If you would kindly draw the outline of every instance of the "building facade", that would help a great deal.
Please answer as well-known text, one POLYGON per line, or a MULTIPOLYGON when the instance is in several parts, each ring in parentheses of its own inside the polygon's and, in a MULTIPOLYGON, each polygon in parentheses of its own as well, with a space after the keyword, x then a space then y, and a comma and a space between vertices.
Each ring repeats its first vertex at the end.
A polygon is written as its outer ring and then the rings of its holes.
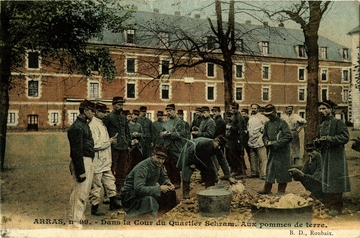
POLYGON ((356 130, 360 130, 360 97, 359 68, 355 68, 355 66, 359 67, 359 59, 360 37, 360 26, 358 26, 350 31, 349 34, 352 38, 352 46, 351 50, 352 54, 352 63, 353 67, 351 81, 352 79, 351 90, 351 102, 349 106, 350 108, 351 117, 351 121, 353 124, 353 128, 356 130))
MULTIPOLYGON (((174 103, 176 108, 184 111, 184 119, 191 122, 196 106, 220 106, 224 112, 224 85, 222 68, 214 63, 204 63, 193 68, 171 71, 172 60, 165 54, 158 54, 162 45, 152 43, 146 44, 141 35, 142 30, 134 29, 115 34, 106 33, 101 41, 95 39, 88 44, 94 47, 107 47, 110 51, 117 68, 118 76, 114 82, 109 82, 99 76, 86 77, 81 75, 69 74, 65 68, 59 68, 57 62, 38 52, 29 50, 25 56, 25 65, 17 71, 12 73, 14 87, 10 90, 10 105, 8 117, 8 130, 59 130, 68 128, 77 117, 79 103, 84 99, 103 102, 111 108, 111 101, 114 96, 122 96, 126 98, 125 109, 138 109, 143 105, 147 106, 149 119, 155 120, 156 112, 164 109, 167 104, 174 103)), ((307 60, 301 31, 280 27, 258 26, 248 23, 238 24, 237 28, 256 29, 246 37, 239 39, 240 47, 234 58, 233 75, 233 90, 234 100, 243 108, 249 108, 252 102, 264 106, 269 103, 276 105, 278 111, 282 113, 287 105, 293 105, 295 112, 305 117, 307 90, 307 60)), ((337 116, 348 122, 354 114, 349 114, 348 108, 351 80, 351 60, 350 49, 320 37, 319 42, 319 100, 330 99, 339 105, 337 116)), ((133 16, 138 21, 146 24, 147 19, 171 20, 186 24, 205 20, 198 17, 183 17, 177 14, 173 16, 156 13, 138 13, 133 16)), ((170 38, 169 33, 163 33, 160 37, 162 43, 167 43, 170 38)), ((220 53, 214 51, 215 56, 220 53)))

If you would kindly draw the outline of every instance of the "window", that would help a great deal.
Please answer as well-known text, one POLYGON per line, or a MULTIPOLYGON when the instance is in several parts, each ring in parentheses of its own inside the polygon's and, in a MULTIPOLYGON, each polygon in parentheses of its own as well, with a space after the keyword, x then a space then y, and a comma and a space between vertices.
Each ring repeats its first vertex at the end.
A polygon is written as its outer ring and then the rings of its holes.
POLYGON ((155 113, 147 111, 145 116, 152 121, 154 120, 153 115, 155 113))
POLYGON ((206 93, 207 100, 213 101, 214 99, 215 101, 215 86, 213 85, 208 85, 206 89, 207 90, 206 93))
POLYGON ((100 96, 100 92, 99 94, 100 90, 100 86, 99 82, 89 82, 89 90, 88 95, 89 93, 89 98, 99 98, 100 96))
POLYGON ((322 59, 327 59, 327 47, 320 47, 319 50, 319 57, 322 59))
POLYGON ((27 68, 30 69, 39 69, 40 67, 40 57, 39 52, 33 51, 29 51, 27 54, 27 68))
POLYGON ((7 120, 7 126, 16 126, 18 123, 18 112, 16 111, 17 112, 13 111, 9 111, 8 113, 7 120))
POLYGON ((235 72, 236 70, 236 77, 239 78, 243 78, 243 65, 241 64, 237 64, 235 65, 236 69, 235 72))
POLYGON ((306 57, 305 45, 304 47, 304 45, 298 45, 296 48, 297 53, 298 57, 306 57))
POLYGON ((74 123, 74 122, 77 118, 77 117, 79 114, 79 112, 75 110, 69 110, 68 113, 68 120, 70 125, 74 123))
POLYGON ((268 80, 270 79, 269 75, 270 67, 268 66, 263 66, 262 69, 262 77, 264 80, 268 80))
POLYGON ((205 37, 205 40, 206 50, 213 50, 215 47, 215 38, 212 36, 209 36, 205 37))
POLYGON ((240 39, 236 41, 236 51, 241 52, 245 51, 244 50, 244 48, 243 39, 240 39))
POLYGON ((347 70, 343 70, 342 73, 342 81, 345 82, 349 82, 349 70, 345 69, 347 70))
POLYGON ((343 102, 348 102, 349 98, 349 89, 347 88, 343 88, 342 93, 342 98, 343 102))
POLYGON ((342 54, 342 59, 345 60, 349 60, 349 49, 345 48, 344 48, 341 50, 342 54))
POLYGON ((135 42, 135 30, 131 29, 129 29, 124 32, 125 38, 126 43, 129 44, 134 44, 135 42))
POLYGON ((306 88, 304 87, 299 87, 298 92, 298 100, 301 102, 305 102, 306 98, 306 88))
POLYGON ((322 69, 321 72, 321 80, 323 81, 327 81, 327 72, 329 72, 325 69, 322 69))
POLYGON ((170 68, 169 70, 170 62, 169 60, 162 60, 161 63, 161 74, 165 75, 169 75, 170 73, 170 68))
POLYGON ((135 97, 135 83, 133 82, 128 82, 126 88, 126 97, 129 99, 134 99, 135 97))
POLYGON ((170 86, 167 84, 162 84, 161 89, 161 99, 170 99, 170 86))
POLYGON ((159 43, 159 47, 162 48, 167 48, 169 45, 169 34, 165 32, 160 32, 158 35, 159 43))
POLYGON ((126 63, 126 72, 129 73, 135 73, 135 58, 127 58, 126 63))
POLYGON ((263 41, 264 42, 260 42, 259 44, 261 52, 263 55, 268 55, 269 53, 269 42, 263 41))
POLYGON ((28 81, 28 97, 39 97, 39 82, 38 80, 34 80, 32 79, 28 81))
POLYGON ((55 126, 59 125, 60 123, 60 112, 58 111, 49 111, 48 117, 49 123, 50 125, 55 126))
POLYGON ((262 100, 265 101, 269 101, 270 99, 270 88, 268 87, 263 87, 262 90, 262 100))
POLYGON ((321 100, 323 101, 328 99, 328 89, 326 88, 322 88, 321 91, 321 100))
POLYGON ((300 117, 301 117, 305 119, 305 111, 299 111, 299 113, 298 113, 300 117))
POLYGON ((299 67, 298 72, 298 80, 301 81, 305 81, 305 68, 303 67, 299 67))
POLYGON ((242 101, 243 99, 243 87, 239 86, 238 85, 235 89, 235 100, 238 101, 242 101))
POLYGON ((207 76, 210 77, 214 77, 215 75, 215 65, 212 63, 207 63, 207 76))

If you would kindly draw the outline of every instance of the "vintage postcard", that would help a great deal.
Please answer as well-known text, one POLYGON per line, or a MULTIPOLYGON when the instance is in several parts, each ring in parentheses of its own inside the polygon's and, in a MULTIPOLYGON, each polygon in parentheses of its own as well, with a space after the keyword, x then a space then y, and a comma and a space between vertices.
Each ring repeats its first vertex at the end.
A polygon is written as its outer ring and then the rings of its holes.
MULTIPOLYGON (((333 169, 333 173, 343 173, 348 187, 340 191, 326 190, 338 194, 326 200, 340 210, 325 208, 324 200, 305 188, 304 180, 291 178, 282 162, 274 166, 274 172, 266 166, 289 156, 291 167, 300 171, 308 160, 316 161, 304 145, 305 133, 312 133, 307 125, 291 128, 290 124, 283 127, 263 127, 272 117, 283 118, 289 105, 302 120, 308 119, 307 94, 312 92, 308 87, 307 49, 302 27, 285 13, 278 15, 280 11, 297 9, 303 20, 308 22, 310 9, 307 1, 291 1, 143 0, 121 1, 112 1, 134 5, 133 26, 114 33, 106 32, 103 38, 92 38, 91 47, 107 48, 118 71, 111 83, 100 76, 103 71, 109 72, 113 69, 97 63, 98 69, 89 69, 91 76, 84 77, 59 67, 51 68, 54 62, 30 49, 26 51, 25 67, 12 67, 7 125, 5 157, 2 162, 0 211, 1 212, 1 237, 226 237, 360 237, 360 151, 354 144, 360 140, 360 108, 358 80, 359 26, 359 1, 330 1, 322 15, 319 31, 319 69, 318 94, 321 101, 334 100, 337 106, 325 104, 325 110, 343 126, 342 131, 335 135, 337 141, 344 140, 339 148, 347 157, 342 157, 334 150, 336 143, 320 148, 332 151, 326 155, 334 159, 343 159, 344 163, 333 169), (147 216, 131 216, 134 208, 114 208, 114 203, 126 203, 119 197, 106 201, 106 191, 100 188, 100 201, 95 207, 88 198, 80 201, 87 206, 81 219, 75 222, 69 218, 71 193, 75 181, 70 172, 70 155, 77 156, 69 142, 78 133, 69 134, 69 128, 79 120, 90 120, 104 121, 109 148, 127 151, 129 158, 145 163, 144 154, 148 153, 154 163, 153 155, 161 156, 161 150, 154 149, 154 144, 163 144, 176 160, 194 158, 199 160, 181 164, 181 180, 171 179, 176 188, 160 191, 174 195, 174 203, 164 210, 161 205, 170 203, 170 198, 150 201, 161 204, 156 218, 147 216), (215 132, 216 118, 221 117, 224 122, 223 141, 214 139, 214 133, 207 139, 225 147, 220 154, 226 161, 225 167, 213 149, 193 138, 206 137, 205 123, 194 125, 198 110, 204 121, 212 121, 215 132), (224 35, 214 33, 228 28, 229 16, 233 16, 236 41, 226 34, 228 44, 236 42, 236 50, 232 51, 231 86, 227 91, 226 56, 220 48, 224 35), (105 113, 121 112, 116 120, 125 120, 126 115, 130 115, 125 128, 115 134, 110 130, 111 123, 97 115, 100 110, 94 103, 103 103, 105 113), (164 124, 157 133, 154 124, 152 135, 146 137, 145 126, 138 122, 142 111, 152 124, 163 116, 164 124), (251 142, 246 136, 251 128, 246 120, 258 113, 265 119, 258 119, 258 142, 251 142), (286 149, 295 137, 299 142, 297 155, 292 157, 286 149), (124 149, 114 146, 126 132, 131 136, 124 149), (243 127, 233 131, 237 114, 244 120, 243 127), (188 64, 199 59, 204 60, 202 64, 180 68, 181 63, 188 64), (288 134, 290 139, 275 150, 273 144, 284 140, 288 134), (142 137, 132 133, 137 124, 141 126, 142 137), (267 162, 263 165, 250 157, 261 158, 262 152, 267 162), (190 142, 203 147, 202 151, 191 150, 190 142), (290 179, 283 183, 280 175, 285 170, 290 179), (215 24, 222 14, 223 29, 215 24), (84 105, 83 99, 91 101, 95 106, 84 105), (181 146, 165 142, 177 139, 181 146), (225 103, 229 90, 232 104, 225 103), (213 176, 207 169, 211 166, 217 173, 213 176), (169 49, 176 46, 182 49, 175 53, 169 49), (216 13, 216 4, 222 8, 220 15, 216 13), (116 106, 120 101, 123 108, 119 112, 116 106), (88 109, 95 112, 93 116, 86 115, 88 109), (156 35, 161 41, 148 38, 156 35), (211 161, 211 165, 206 162, 205 154, 211 161), (182 135, 178 122, 185 131, 182 135), (262 135, 273 139, 263 140, 262 135), (166 26, 168 31, 158 31, 166 26), (181 56, 183 61, 174 61, 181 56)), ((136 165, 123 163, 114 171, 116 184, 120 178, 116 172, 128 170, 128 180, 136 165)), ((9 1, 0 1, 2 13, 10 9, 9 1)), ((321 182, 333 180, 320 172, 321 182)), ((19 46, 27 48, 32 44, 22 42, 19 46)), ((151 206, 144 201, 137 206, 151 206)), ((319 131, 329 134, 332 128, 319 131)), ((166 172, 172 171, 165 161, 166 172)), ((6 45, 6 37, 2 37, 2 45, 6 45)), ((31 1, 27 1, 28 7, 34 7, 31 1)), ((87 141, 82 141, 81 146, 86 146, 87 141)), ((67 32, 58 25, 59 31, 67 32)), ((316 181, 309 184, 317 187, 316 181)), ((148 173, 147 178, 156 175, 148 173)))

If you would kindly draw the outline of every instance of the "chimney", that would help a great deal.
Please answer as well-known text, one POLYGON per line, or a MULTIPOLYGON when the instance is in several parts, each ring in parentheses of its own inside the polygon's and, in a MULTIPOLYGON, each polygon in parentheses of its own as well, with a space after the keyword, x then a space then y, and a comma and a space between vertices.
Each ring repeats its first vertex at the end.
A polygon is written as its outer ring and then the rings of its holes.
POLYGON ((158 8, 154 8, 153 11, 155 13, 159 13, 159 9, 158 8))
POLYGON ((284 28, 284 23, 281 22, 281 24, 280 22, 278 26, 282 28, 284 28))
POLYGON ((175 16, 180 16, 181 14, 181 12, 179 11, 175 11, 175 16))
POLYGON ((268 22, 266 20, 264 23, 263 21, 263 26, 268 26, 268 22))
POLYGON ((245 23, 245 24, 250 25, 251 25, 251 21, 249 20, 248 19, 245 23))
POLYGON ((196 18, 200 18, 200 14, 195 14, 194 17, 196 18))

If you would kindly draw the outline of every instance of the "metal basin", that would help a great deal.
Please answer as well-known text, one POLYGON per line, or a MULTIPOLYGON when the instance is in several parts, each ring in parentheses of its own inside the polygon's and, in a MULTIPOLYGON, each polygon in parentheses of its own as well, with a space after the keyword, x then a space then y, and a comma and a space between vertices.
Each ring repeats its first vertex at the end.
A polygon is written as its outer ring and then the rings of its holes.
POLYGON ((255 221, 258 228, 277 228, 275 229, 283 228, 290 229, 286 226, 280 227, 278 226, 281 225, 291 224, 291 227, 294 227, 294 224, 301 223, 305 224, 306 222, 311 223, 312 215, 312 205, 309 205, 301 207, 291 208, 257 207, 252 204, 251 209, 254 221, 255 221))
MULTIPOLYGON (((215 217, 226 216, 230 214, 230 209, 232 197, 232 193, 229 191, 225 189, 220 187, 214 188, 209 187, 209 188, 198 192, 197 195, 198 202, 199 206, 199 210, 202 216, 207 217, 215 217)), ((217 186, 212 186, 215 187, 217 186)))

